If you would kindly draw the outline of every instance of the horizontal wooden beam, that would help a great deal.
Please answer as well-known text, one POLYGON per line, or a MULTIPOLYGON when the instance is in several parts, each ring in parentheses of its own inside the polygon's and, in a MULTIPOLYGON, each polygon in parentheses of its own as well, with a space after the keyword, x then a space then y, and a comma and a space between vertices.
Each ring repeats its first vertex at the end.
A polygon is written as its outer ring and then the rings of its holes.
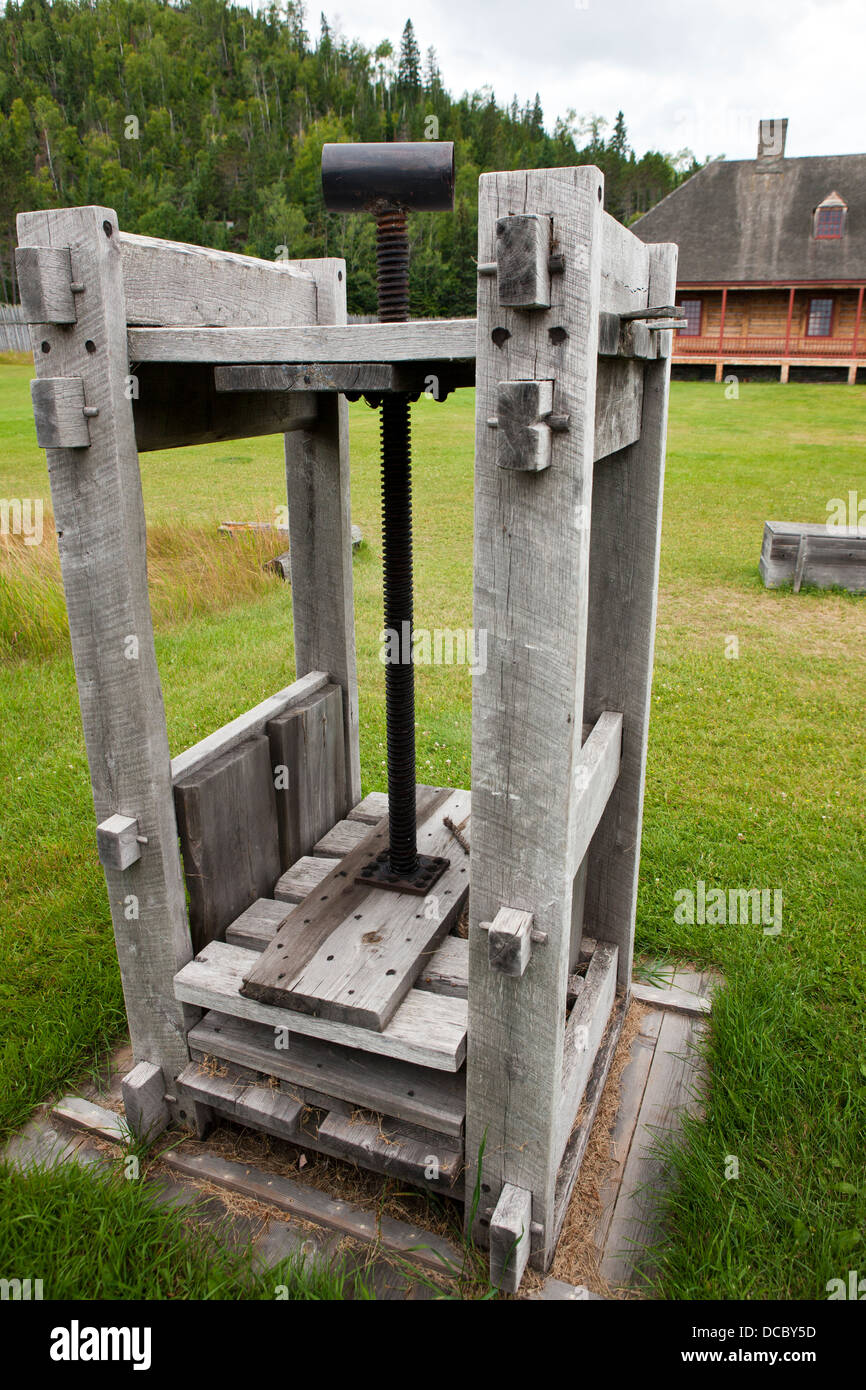
POLYGON ((268 722, 324 687, 331 680, 325 672, 311 672, 212 733, 173 759, 171 763, 172 784, 177 783, 182 778, 201 768, 205 763, 227 752, 252 736, 262 734, 268 722))
POLYGON ((217 364, 287 362, 343 363, 388 362, 412 362, 433 360, 475 359, 476 319, 446 320, 421 320, 403 323, 336 325, 306 324, 302 326, 221 328, 217 327, 129 328, 128 339, 130 359, 135 362, 197 362, 217 364))
POLYGON ((207 325, 211 326, 308 323, 316 320, 317 288, 312 274, 295 266, 203 247, 123 232, 116 233, 121 251, 126 322, 131 325, 207 325))
POLYGON ((427 394, 438 400, 443 399, 455 388, 475 386, 474 355, 472 359, 445 359, 427 358, 412 363, 368 362, 323 363, 319 362, 218 366, 213 369, 216 392, 267 392, 271 393, 342 392, 353 398, 363 394, 369 397, 392 392, 407 393, 414 396, 427 394))
POLYGON ((175 998, 188 1004, 313 1037, 319 1037, 341 1045, 396 1058, 443 1071, 458 1072, 466 1056, 467 1005, 463 1000, 412 989, 382 1032, 281 1009, 243 996, 239 991, 257 958, 256 953, 213 941, 174 978, 175 998))
POLYGON ((147 363, 134 365, 129 379, 133 389, 133 416, 139 453, 314 428, 318 420, 316 398, 311 391, 297 392, 248 390, 231 395, 222 394, 215 386, 213 368, 209 365, 186 363, 147 363))

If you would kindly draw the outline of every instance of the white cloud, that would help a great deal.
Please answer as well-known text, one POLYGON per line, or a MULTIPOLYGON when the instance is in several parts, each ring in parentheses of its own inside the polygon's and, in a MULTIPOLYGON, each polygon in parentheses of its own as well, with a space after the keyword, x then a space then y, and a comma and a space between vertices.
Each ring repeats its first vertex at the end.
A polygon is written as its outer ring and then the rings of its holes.
MULTIPOLYGON (((723 153, 729 158, 753 158, 759 118, 789 116, 788 154, 850 153, 866 149, 862 112, 862 56, 866 48, 866 7, 861 0, 731 0, 709 5, 701 0, 585 0, 512 0, 439 0, 419 7, 408 0, 369 0, 351 9, 344 2, 339 8, 324 6, 332 26, 370 46, 387 36, 397 47, 405 20, 411 14, 422 53, 435 46, 445 82, 455 96, 490 84, 502 104, 517 94, 521 104, 540 93, 548 128, 569 109, 604 115, 611 122, 622 107, 634 148, 674 151, 688 145, 699 157, 723 153)), ((318 6, 308 5, 308 28, 318 33, 318 6)))

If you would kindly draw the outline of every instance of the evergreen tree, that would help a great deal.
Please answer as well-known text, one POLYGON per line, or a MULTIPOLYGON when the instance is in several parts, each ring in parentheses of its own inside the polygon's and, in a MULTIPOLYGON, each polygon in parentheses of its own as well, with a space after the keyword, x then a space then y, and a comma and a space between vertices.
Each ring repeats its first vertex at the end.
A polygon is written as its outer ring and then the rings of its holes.
POLYGON ((404 28, 395 75, 394 46, 386 38, 371 51, 337 34, 323 15, 319 42, 310 43, 303 0, 275 0, 256 12, 224 0, 20 0, 9 0, 0 15, 0 300, 15 299, 15 216, 21 210, 64 205, 99 204, 115 208, 123 229, 273 258, 284 245, 291 257, 334 255, 346 258, 350 310, 368 313, 376 309, 375 230, 372 219, 327 214, 321 197, 320 160, 323 141, 421 139, 433 104, 443 137, 455 140, 457 159, 455 213, 423 214, 412 220, 411 303, 418 315, 474 313, 478 175, 489 170, 594 162, 606 173, 606 207, 625 221, 645 211, 698 168, 691 153, 635 155, 628 150, 624 115, 618 113, 610 142, 603 140, 604 120, 594 115, 581 124, 572 111, 546 135, 540 100, 502 109, 489 88, 455 100, 447 93, 433 48, 427 50, 422 84, 419 48, 411 20, 404 28))
POLYGON ((411 93, 419 91, 421 86, 421 71, 420 50, 415 36, 414 27, 411 19, 407 19, 402 35, 398 71, 398 84, 404 92, 411 93))

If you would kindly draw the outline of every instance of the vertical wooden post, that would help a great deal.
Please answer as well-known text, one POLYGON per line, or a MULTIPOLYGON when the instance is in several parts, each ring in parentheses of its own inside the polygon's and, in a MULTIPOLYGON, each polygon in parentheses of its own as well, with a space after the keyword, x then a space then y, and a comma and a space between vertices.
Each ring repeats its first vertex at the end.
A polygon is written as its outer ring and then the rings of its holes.
POLYGON ((70 248, 71 280, 84 288, 76 294, 76 321, 35 325, 31 332, 38 377, 81 380, 88 416, 90 444, 84 447, 50 447, 47 457, 73 655, 97 820, 119 816, 138 821, 140 856, 102 855, 135 1059, 161 1067, 167 1090, 188 1059, 185 1008, 174 999, 172 977, 192 956, 172 794, 168 741, 161 688, 156 664, 147 583, 145 523, 128 378, 126 321, 117 216, 110 208, 90 207, 22 213, 17 220, 20 245, 36 248, 28 274, 40 275, 38 248, 70 248))
MULTIPOLYGON (((488 1221, 506 1183, 531 1194, 536 1261, 546 1265, 551 1255, 567 981, 572 926, 574 769, 581 745, 595 421, 596 378, 603 236, 603 175, 594 167, 491 173, 480 178, 478 263, 495 259, 497 220, 511 214, 546 213, 566 269, 551 281, 551 309, 543 311, 500 306, 496 276, 480 278, 478 300, 474 586, 474 624, 487 632, 488 665, 475 681, 473 704, 473 763, 466 1159, 468 1193, 472 1192, 482 1142, 482 1221, 488 1221), (539 472, 498 466, 497 431, 488 422, 496 414, 499 382, 553 381, 553 410, 569 415, 569 430, 552 438, 550 466, 539 472), (534 948, 524 975, 515 978, 490 969, 483 921, 492 921, 502 907, 529 912, 546 942, 534 948)), ((484 1241, 483 1223, 473 1233, 484 1241)))
MULTIPOLYGON (((296 674, 299 678, 312 670, 326 671, 343 690, 346 785, 346 812, 361 799, 358 704, 354 626, 348 424, 348 404, 342 394, 321 393, 318 398, 318 418, 314 429, 287 433, 285 443, 296 674)), ((317 284, 317 324, 346 323, 346 277, 344 260, 325 259, 295 262, 298 267, 312 272, 317 284)))
POLYGON ((854 331, 852 343, 852 363, 849 369, 848 384, 855 384, 857 375, 857 352, 862 320, 864 299, 864 286, 860 285, 858 295, 854 331))
MULTIPOLYGON (((620 774, 590 848, 585 911, 595 937, 619 947, 618 978, 620 989, 630 989, 632 963, 657 599, 664 463, 670 369, 670 333, 663 333, 659 359, 645 363, 642 433, 637 443, 596 464, 593 482, 593 509, 590 560, 590 600, 586 671, 585 715, 593 723, 606 709, 623 712, 622 759, 620 774)), ((675 290, 677 247, 670 244, 649 244, 649 303, 669 303, 675 290)))
POLYGON ((795 293, 795 288, 792 286, 789 291, 789 296, 787 314, 784 352, 785 358, 789 356, 795 293))

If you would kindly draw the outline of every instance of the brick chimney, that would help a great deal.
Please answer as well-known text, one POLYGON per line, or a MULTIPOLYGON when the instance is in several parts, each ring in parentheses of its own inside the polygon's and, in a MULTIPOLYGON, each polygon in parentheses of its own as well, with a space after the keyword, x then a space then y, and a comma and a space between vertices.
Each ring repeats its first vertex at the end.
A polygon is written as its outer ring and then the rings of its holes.
POLYGON ((784 158, 788 118, 772 118, 759 121, 757 159, 784 158))

